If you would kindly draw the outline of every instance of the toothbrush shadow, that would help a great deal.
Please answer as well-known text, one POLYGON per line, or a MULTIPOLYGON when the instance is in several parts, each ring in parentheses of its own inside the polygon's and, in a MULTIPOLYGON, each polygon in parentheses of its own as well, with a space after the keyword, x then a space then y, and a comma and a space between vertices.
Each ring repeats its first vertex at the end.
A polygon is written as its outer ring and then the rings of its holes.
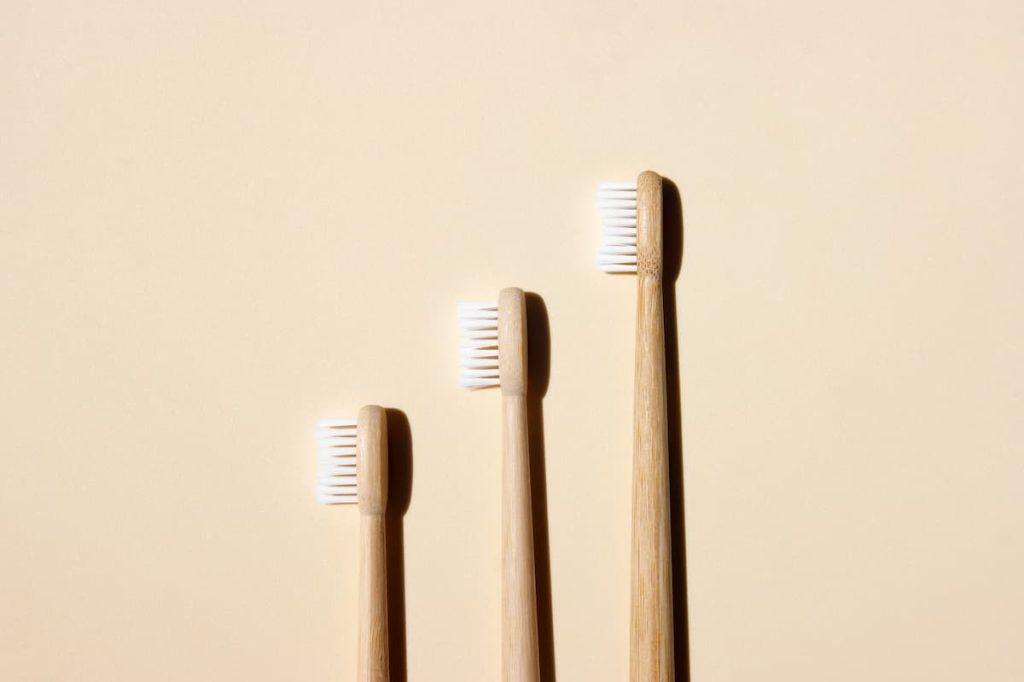
POLYGON ((546 305, 538 293, 526 292, 525 297, 528 343, 528 371, 527 408, 529 428, 529 442, 537 608, 540 679, 546 682, 556 682, 551 586, 550 553, 546 476, 546 459, 542 403, 547 391, 550 377, 550 329, 546 305))
POLYGON ((671 180, 663 178, 663 228, 664 274, 663 301, 665 320, 667 412, 671 526, 673 530, 672 541, 674 640, 676 679, 682 682, 689 682, 690 678, 688 609, 683 466, 683 445, 679 342, 676 294, 676 284, 681 270, 684 248, 684 228, 681 199, 678 188, 671 180))
POLYGON ((405 596, 404 547, 404 516, 410 504, 413 474, 413 449, 410 425, 407 416, 400 410, 389 408, 386 410, 389 458, 388 502, 385 522, 386 532, 387 579, 390 673, 391 682, 407 682, 407 662, 405 596))

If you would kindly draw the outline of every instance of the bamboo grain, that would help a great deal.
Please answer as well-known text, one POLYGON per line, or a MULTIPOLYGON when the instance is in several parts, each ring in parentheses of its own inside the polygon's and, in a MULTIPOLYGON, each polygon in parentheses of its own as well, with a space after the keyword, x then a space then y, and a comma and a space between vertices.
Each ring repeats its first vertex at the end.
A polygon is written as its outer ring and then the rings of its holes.
POLYGON ((637 270, 638 282, 634 402, 634 437, 631 566, 630 679, 634 682, 671 682, 674 678, 671 548, 669 497, 663 277, 662 178, 647 170, 639 176, 637 184, 637 270))
POLYGON ((358 682, 389 682, 389 663, 385 519, 388 487, 388 448, 385 410, 378 406, 366 406, 361 409, 358 416, 357 437, 358 504, 361 516, 360 578, 359 603, 359 637, 357 675, 358 682))
POLYGON ((527 333, 524 292, 516 287, 501 290, 498 307, 498 335, 500 374, 503 407, 502 582, 502 679, 506 682, 538 682, 540 677, 531 490, 526 396, 527 386, 527 333))

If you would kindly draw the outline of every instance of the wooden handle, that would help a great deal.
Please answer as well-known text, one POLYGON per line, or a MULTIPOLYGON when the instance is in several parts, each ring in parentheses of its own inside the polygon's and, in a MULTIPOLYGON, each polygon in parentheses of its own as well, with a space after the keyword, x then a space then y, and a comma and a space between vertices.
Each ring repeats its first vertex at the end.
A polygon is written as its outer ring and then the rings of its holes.
POLYGON ((499 297, 499 355, 501 384, 503 396, 502 611, 502 679, 506 682, 539 682, 539 658, 530 472, 526 394, 526 333, 525 298, 522 289, 510 288, 502 291, 499 297))
POLYGON ((359 618, 359 641, 357 679, 361 682, 389 682, 389 664, 385 519, 387 499, 387 468, 388 458, 386 416, 384 409, 378 406, 366 406, 359 413, 357 431, 357 484, 361 522, 361 540, 359 618))
POLYGON ((389 678, 389 656, 386 581, 386 557, 385 516, 380 514, 366 514, 361 519, 360 616, 359 625, 358 682, 387 682, 389 678))
POLYGON ((660 176, 649 171, 638 177, 637 204, 637 251, 638 293, 635 374, 631 574, 631 650, 630 673, 632 682, 672 682, 674 678, 674 653, 667 427, 667 409, 662 271, 662 182, 660 176))
POLYGON ((503 574, 502 595, 503 681, 508 682, 537 682, 539 678, 539 660, 530 474, 525 396, 505 396, 503 400, 504 415, 503 426, 503 499, 502 552, 503 574))

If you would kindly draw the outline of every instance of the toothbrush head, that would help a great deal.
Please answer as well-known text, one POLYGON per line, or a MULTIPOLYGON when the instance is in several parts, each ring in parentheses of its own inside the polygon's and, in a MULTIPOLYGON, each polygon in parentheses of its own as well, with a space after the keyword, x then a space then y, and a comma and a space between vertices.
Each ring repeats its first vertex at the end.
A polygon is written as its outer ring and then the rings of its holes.
POLYGON ((321 419, 317 421, 316 435, 318 454, 318 467, 317 500, 325 504, 354 504, 358 502, 357 475, 357 421, 352 419, 321 419))
POLYGON ((318 471, 317 500, 325 504, 357 504, 363 514, 382 514, 387 506, 387 434, 385 409, 372 405, 361 408, 357 419, 322 419, 317 421, 318 471))
POLYGON ((637 230, 637 188, 635 183, 623 182, 602 182, 598 189, 598 208, 601 219, 602 233, 598 261, 599 267, 606 272, 636 273, 636 259, 637 230))
POLYGON ((662 259, 662 177, 651 171, 646 171, 640 175, 635 183, 625 182, 605 182, 600 184, 598 190, 598 209, 601 217, 602 235, 597 265, 605 272, 653 274, 660 276, 662 259))
POLYGON ((472 389, 500 386, 500 378, 498 339, 498 304, 487 302, 459 302, 457 312, 460 335, 460 367, 459 378, 461 386, 472 389))
POLYGON ((477 302, 466 302, 458 304, 458 320, 460 332, 460 384, 471 389, 500 386, 504 395, 525 395, 527 357, 525 295, 522 289, 511 287, 501 290, 497 303, 477 302))

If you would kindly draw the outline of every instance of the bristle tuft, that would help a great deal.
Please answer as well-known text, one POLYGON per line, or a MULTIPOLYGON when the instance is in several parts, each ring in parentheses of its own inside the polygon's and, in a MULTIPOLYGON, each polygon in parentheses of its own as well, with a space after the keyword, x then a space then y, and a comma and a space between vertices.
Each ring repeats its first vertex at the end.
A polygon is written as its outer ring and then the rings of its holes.
POLYGON ((636 218, 637 204, 635 183, 617 182, 604 182, 599 185, 598 194, 598 209, 601 217, 602 229, 602 236, 598 259, 598 266, 606 272, 636 273, 637 269, 636 247, 637 245, 636 232, 637 223, 636 218))
POLYGON ((472 389, 499 386, 499 380, 497 304, 482 302, 464 302, 458 304, 458 321, 460 332, 460 366, 459 379, 462 386, 472 389))
POLYGON ((317 421, 316 435, 318 456, 317 500, 325 504, 348 504, 357 503, 356 430, 356 420, 346 419, 322 419, 317 421))

